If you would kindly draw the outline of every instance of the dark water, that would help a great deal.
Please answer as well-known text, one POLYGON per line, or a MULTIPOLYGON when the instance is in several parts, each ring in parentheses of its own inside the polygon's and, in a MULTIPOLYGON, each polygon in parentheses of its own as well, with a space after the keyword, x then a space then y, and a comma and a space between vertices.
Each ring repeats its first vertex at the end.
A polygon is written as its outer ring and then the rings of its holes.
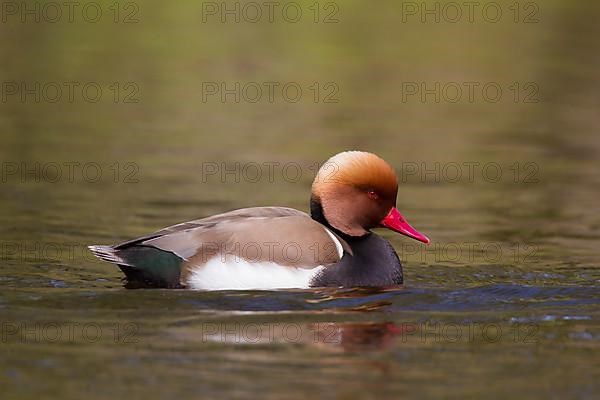
POLYGON ((0 27, 0 72, 2 77, 0 219, 0 393, 3 398, 247 398, 305 398, 310 395, 331 398, 596 398, 600 390, 600 206, 599 137, 600 47, 597 4, 568 2, 518 3, 518 16, 510 2, 493 3, 504 11, 498 23, 489 22, 479 13, 450 23, 453 13, 422 19, 399 1, 319 3, 318 24, 310 2, 297 2, 305 17, 293 24, 276 13, 273 21, 248 22, 254 14, 240 15, 240 22, 211 15, 213 3, 120 2, 118 17, 109 2, 99 2, 104 18, 93 24, 76 13, 72 24, 65 15, 55 23, 5 12, 0 27), (171 224, 245 206, 282 205, 307 210, 311 180, 319 163, 338 151, 355 148, 374 151, 393 164, 401 178, 398 206, 412 224, 433 239, 429 247, 383 232, 404 260, 406 285, 398 290, 334 289, 322 290, 214 292, 122 289, 120 271, 86 253, 85 245, 115 243, 171 224), (254 103, 256 84, 264 89, 266 81, 303 90, 298 102, 276 90, 272 102, 266 92, 254 103), (66 81, 101 88, 100 98, 77 90, 69 100, 66 81), (234 95, 206 94, 225 82, 234 95), (62 97, 53 102, 56 85, 62 88, 62 97))

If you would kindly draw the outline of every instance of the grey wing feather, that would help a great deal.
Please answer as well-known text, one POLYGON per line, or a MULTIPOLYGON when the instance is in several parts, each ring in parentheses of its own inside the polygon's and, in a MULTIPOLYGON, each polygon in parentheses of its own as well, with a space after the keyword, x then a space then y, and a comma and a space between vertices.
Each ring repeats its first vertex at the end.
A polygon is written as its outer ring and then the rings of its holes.
POLYGON ((139 244, 152 239, 179 232, 200 228, 209 229, 214 227, 218 224, 228 222, 234 222, 246 218, 272 218, 288 216, 305 216, 310 218, 307 214, 291 208, 281 207, 253 207, 251 208, 238 209, 232 211, 174 225, 162 229, 153 233, 115 245, 114 248, 122 248, 134 244, 139 244))
POLYGON ((250 218, 272 218, 296 216, 310 218, 306 213, 291 208, 281 207, 251 207, 232 211, 178 224, 162 229, 151 234, 127 241, 114 246, 114 249, 122 249, 134 245, 146 245, 172 252, 186 260, 195 254, 197 247, 198 239, 206 232, 210 230, 212 234, 220 236, 219 240, 225 240, 229 239, 227 232, 228 223, 233 223, 247 220, 250 218), (218 229, 221 227, 225 229, 218 229))

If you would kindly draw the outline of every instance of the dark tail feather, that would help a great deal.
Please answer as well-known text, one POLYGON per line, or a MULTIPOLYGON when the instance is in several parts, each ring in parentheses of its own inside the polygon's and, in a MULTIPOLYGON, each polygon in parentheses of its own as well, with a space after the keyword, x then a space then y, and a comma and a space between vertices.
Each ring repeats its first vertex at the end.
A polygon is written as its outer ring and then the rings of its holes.
POLYGON ((120 257, 117 254, 117 250, 110 246, 96 245, 92 245, 87 247, 95 256, 104 261, 116 264, 122 265, 133 266, 126 262, 120 257))
POLYGON ((126 288, 180 288, 182 287, 179 281, 182 259, 172 253, 161 250, 153 247, 139 246, 133 246, 122 249, 116 249, 110 246, 94 245, 96 246, 88 246, 89 250, 97 257, 102 260, 118 265, 126 276, 126 288))

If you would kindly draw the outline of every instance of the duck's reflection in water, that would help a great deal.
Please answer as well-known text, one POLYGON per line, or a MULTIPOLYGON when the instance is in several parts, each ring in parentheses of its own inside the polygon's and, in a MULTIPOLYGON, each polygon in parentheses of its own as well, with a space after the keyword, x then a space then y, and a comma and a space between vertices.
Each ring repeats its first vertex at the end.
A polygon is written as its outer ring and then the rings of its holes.
MULTIPOLYGON (((301 345, 336 351, 375 351, 385 349, 392 345, 396 336, 403 334, 404 328, 390 322, 347 322, 287 323, 206 323, 202 324, 200 335, 198 333, 192 334, 196 339, 200 338, 205 343, 214 343, 248 345, 282 344, 301 345)), ((191 332, 182 334, 189 340, 191 332)))
POLYGON ((315 332, 313 344, 317 346, 329 348, 334 350, 353 351, 374 351, 388 349, 394 342, 395 337, 401 334, 403 328, 398 326, 391 322, 345 322, 343 323, 325 323, 315 324, 312 328, 315 332))
MULTIPOLYGON (((183 339, 202 340, 202 343, 252 345, 301 345, 322 350, 341 351, 375 351, 388 348, 398 335, 412 334, 414 330, 411 325, 402 324, 399 326, 389 321, 369 321, 357 316, 384 309, 391 304, 389 298, 403 288, 362 288, 340 289, 326 288, 315 291, 313 297, 303 300, 309 304, 335 304, 326 310, 340 319, 339 314, 352 315, 351 319, 364 319, 362 321, 287 322, 256 321, 265 317, 258 313, 252 318, 252 312, 234 312, 229 317, 235 316, 236 322, 229 318, 221 322, 202 322, 199 326, 195 324, 176 332, 183 339)), ((311 311, 309 319, 320 319, 321 311, 311 311)))

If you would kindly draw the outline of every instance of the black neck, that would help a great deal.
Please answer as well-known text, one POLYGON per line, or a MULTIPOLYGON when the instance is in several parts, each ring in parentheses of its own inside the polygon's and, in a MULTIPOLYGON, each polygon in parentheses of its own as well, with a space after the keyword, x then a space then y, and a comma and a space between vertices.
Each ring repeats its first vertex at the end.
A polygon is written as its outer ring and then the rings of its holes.
POLYGON ((347 287, 358 286, 369 286, 382 287, 402 284, 403 280, 402 266, 398 257, 392 246, 384 239, 370 232, 361 236, 351 236, 342 232, 331 226, 324 215, 321 201, 315 196, 311 196, 310 209, 312 219, 322 224, 348 243, 352 249, 353 256, 345 255, 339 262, 325 269, 311 281, 311 286, 343 286, 347 287))

